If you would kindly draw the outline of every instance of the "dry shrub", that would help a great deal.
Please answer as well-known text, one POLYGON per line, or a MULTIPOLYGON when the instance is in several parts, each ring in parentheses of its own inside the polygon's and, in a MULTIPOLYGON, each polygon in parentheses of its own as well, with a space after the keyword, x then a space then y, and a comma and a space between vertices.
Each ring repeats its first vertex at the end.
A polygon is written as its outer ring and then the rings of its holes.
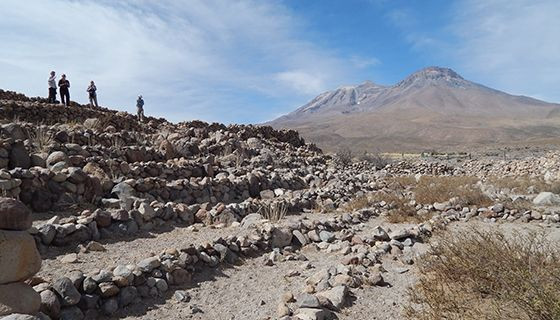
POLYGON ((371 207, 372 203, 369 197, 364 195, 363 196, 359 196, 354 198, 345 204, 344 209, 348 211, 355 211, 366 208, 371 207))
POLYGON ((557 246, 547 238, 545 233, 535 233, 515 234, 509 237, 497 231, 481 231, 474 228, 467 231, 446 234, 431 246, 429 252, 419 259, 420 278, 415 286, 408 291, 412 304, 405 309, 406 318, 425 320, 447 319, 451 320, 506 319, 528 320, 532 319, 543 320, 560 319, 560 252, 557 246))
POLYGON ((384 168, 390 163, 390 159, 379 153, 369 153, 365 152, 359 156, 359 161, 366 162, 374 167, 379 170, 384 168))
POLYGON ((417 223, 425 221, 431 218, 431 215, 418 215, 416 210, 414 206, 410 205, 409 201, 403 196, 395 193, 385 193, 379 192, 374 194, 372 198, 373 201, 378 202, 384 201, 386 203, 389 210, 387 216, 387 221, 391 223, 407 223, 412 222, 417 223))
POLYGON ((417 183, 417 182, 414 176, 413 176, 407 175, 409 176, 397 176, 388 178, 386 181, 388 187, 393 190, 402 190, 406 189, 410 187, 415 187, 417 183))
POLYGON ((523 193, 527 192, 529 187, 535 187, 535 192, 539 192, 547 190, 551 187, 545 183, 544 178, 538 177, 521 176, 511 177, 496 177, 494 176, 489 179, 489 183, 498 188, 504 189, 508 189, 519 192, 523 193))
POLYGON ((42 126, 37 126, 32 130, 28 132, 28 136, 33 150, 37 152, 48 152, 50 147, 54 142, 54 136, 50 133, 49 133, 47 128, 42 126))
POLYGON ((340 148, 339 148, 335 155, 335 159, 337 163, 343 166, 348 166, 352 164, 353 156, 351 149, 345 146, 344 146, 340 148))
POLYGON ((425 204, 432 204, 436 202, 445 202, 452 198, 458 198, 458 205, 467 206, 471 205, 484 206, 492 205, 492 200, 484 194, 476 184, 478 180, 476 177, 462 176, 422 176, 415 187, 415 199, 418 203, 425 204))
POLYGON ((288 211, 288 204, 284 202, 270 202, 267 204, 261 205, 258 212, 262 217, 271 221, 272 222, 277 222, 283 219, 286 215, 288 211))

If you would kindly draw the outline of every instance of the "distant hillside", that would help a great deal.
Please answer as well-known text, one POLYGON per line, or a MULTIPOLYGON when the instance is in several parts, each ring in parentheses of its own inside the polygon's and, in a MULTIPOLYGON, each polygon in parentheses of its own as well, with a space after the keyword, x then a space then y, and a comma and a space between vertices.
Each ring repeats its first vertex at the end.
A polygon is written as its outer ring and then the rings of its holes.
POLYGON ((267 124, 277 128, 297 129, 305 139, 327 150, 335 150, 345 144, 356 151, 367 150, 392 151, 422 151, 430 149, 444 149, 518 143, 538 143, 560 138, 560 104, 549 103, 523 96, 515 96, 466 80, 449 68, 429 67, 416 72, 393 86, 384 86, 368 81, 356 86, 347 86, 323 93, 302 107, 267 124))

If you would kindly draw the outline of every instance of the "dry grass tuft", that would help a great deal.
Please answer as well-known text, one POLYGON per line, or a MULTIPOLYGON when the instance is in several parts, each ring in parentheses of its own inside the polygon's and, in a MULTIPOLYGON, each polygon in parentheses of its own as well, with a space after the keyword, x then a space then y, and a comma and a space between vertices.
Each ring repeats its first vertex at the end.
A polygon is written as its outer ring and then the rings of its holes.
POLYGON ((488 319, 492 320, 505 319, 528 320, 532 319, 543 320, 560 319, 560 252, 557 246, 542 233, 515 234, 509 237, 497 231, 481 231, 473 228, 467 232, 447 233, 432 245, 430 251, 419 260, 420 279, 414 287, 409 290, 409 296, 413 304, 405 309, 405 316, 410 319, 431 320, 441 319, 458 320, 488 319))
POLYGON ((372 200, 368 196, 364 195, 364 196, 355 197, 344 205, 344 210, 353 212, 362 209, 367 208, 372 206, 373 204, 372 200))
POLYGON ((52 134, 48 132, 47 128, 41 126, 37 126, 34 130, 28 131, 28 135, 29 139, 34 151, 39 152, 48 152, 50 147, 54 143, 54 138, 52 134))
POLYGON ((526 193, 530 187, 533 187, 535 192, 547 191, 551 187, 541 177, 517 176, 515 177, 491 177, 488 182, 494 186, 498 188, 505 189, 509 189, 515 192, 526 193))
POLYGON ((261 205, 258 212, 262 217, 271 221, 272 222, 277 222, 281 220, 285 217, 288 212, 288 204, 284 202, 269 202, 271 203, 261 205))
POLYGON ((473 205, 482 206, 487 206, 492 204, 492 200, 484 194, 476 184, 479 180, 475 177, 463 176, 422 176, 416 185, 415 190, 415 200, 421 204, 432 204, 436 202, 445 202, 452 198, 458 198, 458 205, 467 206, 473 205))
POLYGON ((428 214, 424 215, 419 215, 416 210, 405 197, 396 193, 384 193, 378 192, 372 197, 375 202, 379 202, 384 201, 387 205, 388 208, 387 221, 391 223, 418 223, 423 222, 430 219, 431 215, 428 214))

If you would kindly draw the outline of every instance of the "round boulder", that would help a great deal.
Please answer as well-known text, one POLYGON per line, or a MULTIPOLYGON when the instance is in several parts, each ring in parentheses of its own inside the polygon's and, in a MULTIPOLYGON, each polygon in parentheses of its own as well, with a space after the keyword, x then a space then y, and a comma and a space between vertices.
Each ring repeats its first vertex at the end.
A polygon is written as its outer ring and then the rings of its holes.
POLYGON ((23 203, 16 199, 10 198, 0 197, 0 229, 11 230, 26 230, 30 228, 32 224, 32 220, 31 216, 30 211, 23 203))
POLYGON ((21 282, 18 282, 0 285, 0 316, 2 316, 14 313, 30 314, 34 314, 39 311, 41 304, 41 296, 31 287, 21 282))
POLYGON ((22 281, 32 276, 40 270, 41 262, 41 258, 37 250, 34 238, 28 232, 22 231, 8 231, 0 230, 0 283, 6 283, 22 281))

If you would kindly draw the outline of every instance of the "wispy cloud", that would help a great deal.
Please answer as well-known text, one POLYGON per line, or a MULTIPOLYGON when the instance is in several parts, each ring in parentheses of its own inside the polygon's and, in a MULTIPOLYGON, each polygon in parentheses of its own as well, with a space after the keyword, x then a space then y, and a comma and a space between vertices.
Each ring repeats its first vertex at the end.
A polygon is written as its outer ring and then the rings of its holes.
POLYGON ((295 107, 293 97, 299 97, 302 103, 311 95, 338 85, 358 67, 350 61, 354 58, 337 55, 315 45, 303 37, 305 29, 303 20, 276 1, 240 0, 139 1, 37 0, 16 1, 5 0, 0 2, 0 11, 3 17, 0 21, 0 69, 4 77, 0 78, 0 87, 21 91, 35 95, 46 95, 46 75, 52 69, 67 74, 72 84, 72 97, 79 101, 86 102, 85 87, 91 78, 98 84, 100 103, 133 111, 134 98, 139 92, 144 94, 148 113, 179 120, 197 118, 214 121, 259 121, 279 112, 295 107))
POLYGON ((451 26, 458 38, 453 53, 454 61, 470 74, 510 92, 541 97, 560 103, 560 43, 559 39, 560 31, 560 0, 519 0, 515 1, 501 0, 463 0, 456 9, 456 20, 452 21, 451 26))

